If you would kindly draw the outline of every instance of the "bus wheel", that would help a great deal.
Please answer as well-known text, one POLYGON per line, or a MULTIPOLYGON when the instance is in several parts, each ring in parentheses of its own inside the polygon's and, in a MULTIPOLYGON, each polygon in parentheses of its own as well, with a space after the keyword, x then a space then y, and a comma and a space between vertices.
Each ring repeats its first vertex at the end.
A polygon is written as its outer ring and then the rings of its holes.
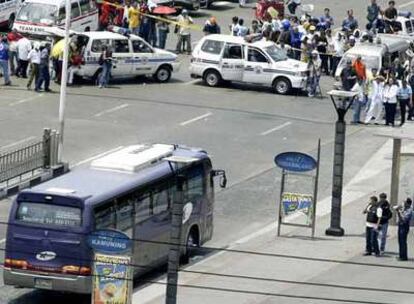
POLYGON ((197 230, 197 228, 193 229, 191 229, 191 230, 187 237, 185 253, 181 259, 182 264, 187 264, 190 262, 190 258, 195 254, 197 248, 199 248, 199 238, 197 230))
POLYGON ((8 21, 7 25, 9 30, 12 30, 15 18, 15 15, 13 14, 11 14, 8 21))

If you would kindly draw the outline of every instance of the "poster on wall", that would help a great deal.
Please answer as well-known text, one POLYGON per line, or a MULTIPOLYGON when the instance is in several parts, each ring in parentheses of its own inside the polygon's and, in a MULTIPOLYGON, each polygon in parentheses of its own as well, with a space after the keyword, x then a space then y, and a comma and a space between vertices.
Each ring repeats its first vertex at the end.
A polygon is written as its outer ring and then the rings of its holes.
POLYGON ((130 304, 132 291, 130 290, 132 286, 131 282, 132 276, 130 264, 131 260, 129 256, 120 256, 108 255, 96 253, 94 266, 92 288, 93 291, 92 296, 92 304, 130 304))

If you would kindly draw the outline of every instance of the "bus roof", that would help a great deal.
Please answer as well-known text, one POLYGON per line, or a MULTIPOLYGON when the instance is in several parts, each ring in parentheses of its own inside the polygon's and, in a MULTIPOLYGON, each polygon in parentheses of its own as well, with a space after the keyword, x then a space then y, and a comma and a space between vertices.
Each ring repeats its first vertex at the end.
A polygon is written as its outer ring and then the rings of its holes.
MULTIPOLYGON (((134 171, 123 170, 105 169, 101 167, 94 167, 93 163, 87 167, 74 169, 68 173, 29 189, 24 190, 18 195, 31 194, 55 195, 58 196, 71 197, 82 200, 85 205, 90 205, 97 204, 145 184, 171 174, 171 169, 167 161, 158 161, 148 166, 143 166, 134 171)), ((182 146, 176 146, 171 155, 201 160, 208 159, 207 153, 199 149, 182 146)), ((115 152, 97 160, 106 160, 117 153, 115 152)))

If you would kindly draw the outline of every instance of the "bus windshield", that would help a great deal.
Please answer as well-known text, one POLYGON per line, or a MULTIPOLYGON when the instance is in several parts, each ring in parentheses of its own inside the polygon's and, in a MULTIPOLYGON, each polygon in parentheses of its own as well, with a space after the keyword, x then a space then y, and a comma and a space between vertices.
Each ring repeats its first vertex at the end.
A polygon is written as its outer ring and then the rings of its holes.
POLYGON ((57 14, 57 6, 48 4, 40 3, 29 2, 24 2, 16 18, 16 22, 17 21, 40 23, 51 25, 55 23, 57 14))
POLYGON ((57 226, 72 227, 79 227, 81 224, 81 208, 56 205, 26 202, 21 202, 20 201, 16 216, 17 220, 22 222, 36 224, 53 225, 57 226))

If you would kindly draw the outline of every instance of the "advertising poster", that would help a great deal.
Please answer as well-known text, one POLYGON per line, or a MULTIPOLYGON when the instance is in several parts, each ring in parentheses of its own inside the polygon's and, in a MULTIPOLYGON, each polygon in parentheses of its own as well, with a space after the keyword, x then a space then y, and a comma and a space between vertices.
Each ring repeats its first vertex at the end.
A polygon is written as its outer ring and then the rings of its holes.
POLYGON ((297 212, 302 212, 308 216, 308 219, 310 219, 312 214, 313 200, 313 196, 309 194, 305 194, 293 193, 285 192, 282 196, 282 205, 284 217, 297 212))
POLYGON ((131 304, 131 290, 132 286, 131 281, 132 277, 131 272, 131 268, 129 265, 131 260, 130 257, 124 256, 115 256, 96 253, 95 256, 94 270, 93 274, 94 274, 92 286, 92 304, 131 304))

